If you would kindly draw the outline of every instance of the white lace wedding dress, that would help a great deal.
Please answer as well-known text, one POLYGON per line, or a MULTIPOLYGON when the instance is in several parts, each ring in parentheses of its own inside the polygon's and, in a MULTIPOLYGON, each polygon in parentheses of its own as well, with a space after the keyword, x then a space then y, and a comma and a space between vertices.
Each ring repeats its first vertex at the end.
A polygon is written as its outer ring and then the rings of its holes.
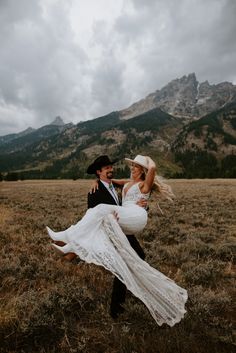
POLYGON ((149 194, 141 194, 138 183, 128 189, 127 193, 124 194, 125 186, 123 189, 123 201, 121 206, 101 204, 87 211, 84 217, 76 224, 62 232, 54 232, 47 227, 49 235, 55 240, 64 240, 67 244, 68 252, 74 252, 83 260, 87 262, 102 266, 119 278, 134 295, 144 302, 158 325, 165 323, 170 326, 174 325, 182 319, 186 311, 184 306, 187 299, 187 291, 179 286, 173 281, 141 259, 130 245, 125 234, 134 234, 143 230, 147 222, 147 213, 144 208, 137 206, 136 203, 140 198, 148 199, 149 194), (113 215, 114 210, 118 213, 119 222, 113 215))

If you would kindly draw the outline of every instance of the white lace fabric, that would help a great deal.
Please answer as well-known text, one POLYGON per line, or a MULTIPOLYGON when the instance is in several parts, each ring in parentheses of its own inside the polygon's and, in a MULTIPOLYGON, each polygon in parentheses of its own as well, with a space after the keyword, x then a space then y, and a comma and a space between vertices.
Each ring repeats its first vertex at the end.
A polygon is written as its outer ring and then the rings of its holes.
POLYGON ((102 266, 119 278, 133 294, 141 300, 142 300, 159 326, 166 322, 170 327, 174 325, 182 319, 186 311, 185 306, 187 299, 187 291, 179 286, 173 281, 141 259, 130 245, 123 231, 140 231, 145 227, 147 220, 147 212, 135 203, 142 197, 147 199, 149 195, 145 194, 141 194, 138 184, 134 184, 123 197, 123 206, 117 206, 101 204, 87 211, 84 217, 75 225, 62 232, 65 240, 65 236, 71 246, 71 251, 75 252, 81 259, 87 262, 102 266), (113 214, 114 210, 118 213, 119 221, 119 225, 113 214))
POLYGON ((122 206, 132 203, 137 204, 135 203, 141 199, 143 199, 148 200, 150 193, 145 194, 141 193, 139 186, 139 182, 134 184, 126 191, 126 187, 127 187, 128 183, 124 185, 122 192, 122 206), (126 192, 125 194, 125 190, 126 192))

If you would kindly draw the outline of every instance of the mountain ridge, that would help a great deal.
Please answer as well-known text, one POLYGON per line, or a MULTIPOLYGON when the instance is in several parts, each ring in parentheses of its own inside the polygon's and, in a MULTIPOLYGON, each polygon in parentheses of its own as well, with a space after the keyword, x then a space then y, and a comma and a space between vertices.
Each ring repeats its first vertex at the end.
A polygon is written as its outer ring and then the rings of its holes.
POLYGON ((133 104, 120 112, 123 119, 130 119, 136 115, 157 107, 166 112, 177 117, 187 118, 188 119, 199 118, 214 110, 216 110, 231 102, 236 100, 236 86, 229 82, 224 82, 211 86, 207 80, 201 83, 197 81, 195 73, 192 73, 171 81, 161 89, 149 94, 147 97, 133 104))
POLYGON ((192 122, 184 127, 175 140, 171 148, 177 162, 182 164, 185 170, 185 175, 188 177, 201 177, 206 174, 210 177, 236 177, 236 102, 233 102, 216 111, 214 111, 198 120, 192 122))
POLYGON ((100 154, 108 154, 112 157, 121 159, 117 167, 117 176, 129 175, 127 167, 121 160, 126 156, 134 156, 138 154, 149 154, 157 163, 159 172, 168 177, 210 177, 223 176, 235 177, 234 164, 236 130, 235 115, 235 87, 232 83, 226 82, 211 86, 207 80, 199 84, 194 73, 178 79, 173 80, 162 89, 148 95, 148 101, 142 100, 141 106, 137 101, 127 110, 115 111, 92 120, 79 122, 78 124, 65 124, 59 116, 54 119, 59 125, 50 124, 5 143, 0 143, 0 171, 6 176, 12 173, 18 174, 19 178, 86 178, 86 166, 100 154), (150 105, 155 99, 162 103, 165 109, 173 111, 172 115, 159 107, 150 105), (210 170, 207 165, 218 165, 210 170), (128 116, 132 112, 132 117, 128 116), (191 163, 191 158, 195 163, 191 163), (204 170, 200 174, 199 170, 204 170))

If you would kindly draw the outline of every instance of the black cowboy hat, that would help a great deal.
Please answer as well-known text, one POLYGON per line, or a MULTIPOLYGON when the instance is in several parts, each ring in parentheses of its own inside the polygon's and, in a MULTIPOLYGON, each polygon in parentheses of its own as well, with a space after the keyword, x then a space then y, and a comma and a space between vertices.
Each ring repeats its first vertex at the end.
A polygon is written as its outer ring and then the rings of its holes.
POLYGON ((112 165, 118 161, 118 159, 111 161, 107 155, 103 155, 101 156, 100 156, 96 159, 95 160, 92 164, 88 166, 87 171, 88 174, 96 174, 97 169, 98 170, 102 170, 100 169, 105 166, 112 165))

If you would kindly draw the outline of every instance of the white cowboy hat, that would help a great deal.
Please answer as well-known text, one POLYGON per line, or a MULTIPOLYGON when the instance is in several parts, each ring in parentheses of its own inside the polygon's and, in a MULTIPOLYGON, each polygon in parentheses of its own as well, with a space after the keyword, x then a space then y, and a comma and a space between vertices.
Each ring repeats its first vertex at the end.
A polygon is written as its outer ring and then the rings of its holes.
POLYGON ((125 158, 125 160, 131 163, 134 163, 139 165, 147 169, 148 169, 148 160, 146 156, 138 155, 133 159, 134 160, 127 158, 125 158))

